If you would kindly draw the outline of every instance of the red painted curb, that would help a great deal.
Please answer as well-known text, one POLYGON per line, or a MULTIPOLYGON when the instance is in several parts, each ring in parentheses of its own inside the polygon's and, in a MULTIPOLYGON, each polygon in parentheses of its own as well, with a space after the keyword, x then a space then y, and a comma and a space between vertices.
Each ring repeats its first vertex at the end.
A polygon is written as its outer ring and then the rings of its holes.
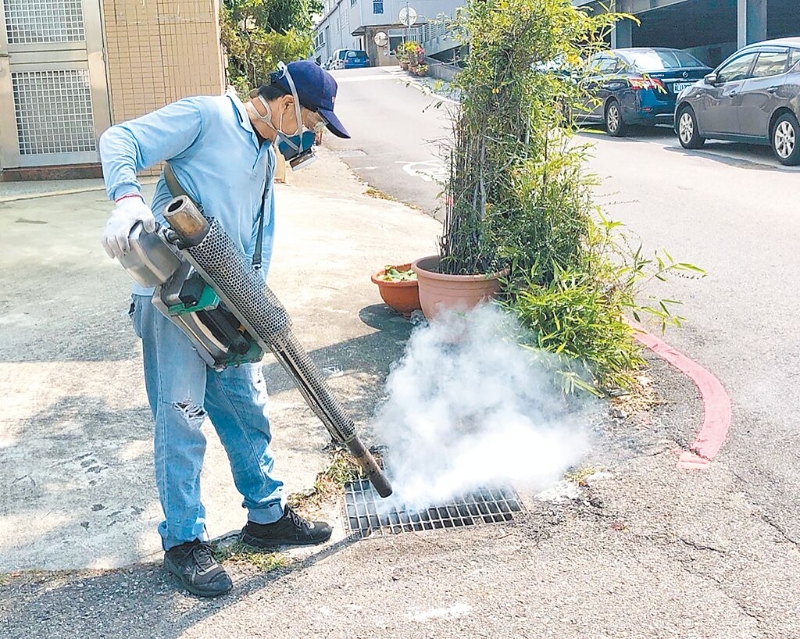
POLYGON ((690 378, 698 388, 703 402, 703 422, 695 440, 679 459, 678 467, 685 469, 705 469, 720 450, 726 438, 731 422, 732 415, 730 398, 719 380, 707 370, 634 322, 628 321, 634 330, 634 337, 644 345, 690 378))

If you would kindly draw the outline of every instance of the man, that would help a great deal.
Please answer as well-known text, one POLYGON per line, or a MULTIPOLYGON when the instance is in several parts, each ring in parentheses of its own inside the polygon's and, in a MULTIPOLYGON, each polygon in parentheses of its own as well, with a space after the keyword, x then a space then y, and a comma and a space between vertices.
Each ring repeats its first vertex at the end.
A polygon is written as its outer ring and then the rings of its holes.
MULTIPOLYGON (((214 216, 246 256, 265 274, 269 265, 273 242, 275 145, 289 161, 304 156, 324 127, 339 137, 350 137, 332 110, 338 86, 332 76, 309 60, 282 65, 246 104, 232 93, 223 96, 185 98, 145 116, 107 129, 99 143, 107 194, 116 203, 101 240, 110 257, 118 258, 130 250, 128 235, 137 221, 152 232, 172 194, 163 173, 158 182, 151 208, 144 202, 135 172, 167 160, 180 187, 209 215, 214 216)), ((199 596, 218 596, 230 590, 233 582, 214 558, 207 537, 199 480, 206 442, 200 428, 206 415, 210 418, 228 455, 234 480, 249 516, 240 536, 244 543, 264 548, 282 544, 316 544, 330 539, 331 529, 325 522, 308 522, 287 507, 282 482, 274 476, 265 384, 260 364, 247 364, 218 372, 206 366, 185 335, 150 303, 151 290, 135 285, 130 312, 134 328, 143 344, 145 386, 155 422, 155 473, 164 520, 159 526, 167 569, 176 575, 185 589, 199 596)))

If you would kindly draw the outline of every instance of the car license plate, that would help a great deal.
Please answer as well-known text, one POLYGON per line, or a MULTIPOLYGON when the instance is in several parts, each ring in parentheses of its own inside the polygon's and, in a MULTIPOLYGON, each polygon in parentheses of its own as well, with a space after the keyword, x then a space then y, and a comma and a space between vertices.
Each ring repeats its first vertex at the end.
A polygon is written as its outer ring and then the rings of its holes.
POLYGON ((685 89, 693 85, 695 82, 677 82, 673 84, 673 91, 676 95, 685 89))

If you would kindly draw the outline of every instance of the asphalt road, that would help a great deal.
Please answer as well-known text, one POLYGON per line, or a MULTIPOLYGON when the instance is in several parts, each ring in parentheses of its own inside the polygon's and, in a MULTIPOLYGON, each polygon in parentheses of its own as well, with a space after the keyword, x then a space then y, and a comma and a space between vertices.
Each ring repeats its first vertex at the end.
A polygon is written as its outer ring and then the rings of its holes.
POLYGON ((684 328, 669 332, 666 340, 716 374, 732 398, 733 420, 728 440, 718 459, 728 464, 741 480, 740 488, 764 513, 764 518, 789 540, 800 542, 800 431, 797 427, 800 399, 795 389, 800 353, 796 332, 800 319, 800 295, 793 279, 800 268, 800 219, 797 214, 796 192, 800 184, 799 169, 781 167, 772 157, 770 149, 718 142, 708 143, 702 151, 684 151, 667 129, 637 131, 634 138, 620 140, 597 134, 596 156, 589 165, 604 180, 597 194, 611 216, 624 222, 650 250, 665 247, 676 259, 696 264, 707 270, 708 276, 699 282, 677 278, 649 289, 654 294, 684 302, 680 312, 688 320, 684 328))
POLYGON ((420 84, 411 81, 411 76, 395 67, 342 70, 332 72, 339 84, 335 110, 353 138, 344 141, 329 134, 325 138, 325 145, 339 155, 358 177, 377 190, 440 218, 441 180, 445 178, 442 143, 450 140, 449 100, 424 92, 420 84))
MULTIPOLYGON (((684 303, 678 312, 688 320, 682 329, 669 331, 666 340, 718 376, 732 398, 734 417, 729 437, 718 459, 729 464, 753 504, 764 511, 763 518, 791 543, 800 542, 800 430, 797 426, 800 398, 795 388, 800 357, 796 330, 800 322, 800 294, 794 280, 800 268, 800 222, 796 200, 800 179, 800 169, 779 166, 769 148, 710 141, 701 151, 685 151, 668 128, 633 130, 628 138, 614 139, 601 132, 585 131, 579 137, 596 145, 588 167, 603 179, 596 198, 613 219, 619 219, 647 251, 665 248, 675 259, 699 265, 709 273, 703 280, 673 278, 644 292, 684 303)), ((386 193, 431 213, 434 209, 434 188, 424 175, 414 175, 401 160, 424 161, 434 174, 443 175, 445 166, 425 141, 447 135, 446 122, 439 111, 422 109, 434 99, 394 78, 406 76, 394 70, 369 69, 337 72, 340 89, 337 108, 353 135, 353 141, 328 141, 331 147, 346 152, 358 149, 360 155, 344 159, 358 175, 386 193)))

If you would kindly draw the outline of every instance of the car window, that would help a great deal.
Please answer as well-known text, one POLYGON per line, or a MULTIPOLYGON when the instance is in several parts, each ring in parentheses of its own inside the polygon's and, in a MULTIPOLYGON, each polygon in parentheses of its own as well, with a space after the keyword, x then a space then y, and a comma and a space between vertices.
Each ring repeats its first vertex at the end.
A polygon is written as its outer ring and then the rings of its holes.
POLYGON ((788 60, 788 50, 781 52, 763 52, 759 53, 751 75, 756 78, 767 77, 781 74, 785 72, 788 60))
POLYGON ((614 73, 617 68, 618 62, 616 58, 611 56, 599 56, 594 58, 590 64, 590 69, 593 74, 607 74, 614 73))
POLYGON ((733 60, 720 69, 717 75, 717 82, 722 83, 745 79, 748 75, 750 67, 757 54, 758 53, 748 53, 733 60))
POLYGON ((635 68, 639 71, 648 72, 653 72, 706 66, 691 54, 678 50, 639 50, 637 51, 626 51, 624 55, 620 55, 629 65, 635 68))
POLYGON ((349 51, 347 52, 347 56, 348 58, 359 59, 365 59, 367 56, 365 52, 361 50, 352 50, 354 51, 349 51))
POLYGON ((787 67, 787 70, 791 70, 795 67, 800 63, 800 49, 789 49, 789 59, 787 67))

